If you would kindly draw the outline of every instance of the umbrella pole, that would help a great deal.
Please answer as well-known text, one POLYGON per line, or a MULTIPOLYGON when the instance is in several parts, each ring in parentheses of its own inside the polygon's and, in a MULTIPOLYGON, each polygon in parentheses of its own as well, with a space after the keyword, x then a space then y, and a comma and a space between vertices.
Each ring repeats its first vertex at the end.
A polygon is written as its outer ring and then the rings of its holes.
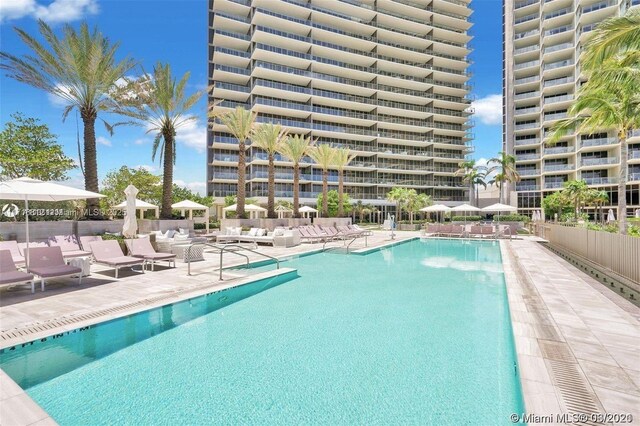
POLYGON ((25 231, 26 239, 26 247, 27 251, 25 259, 25 264, 28 271, 29 265, 29 260, 30 256, 29 249, 29 239, 30 241, 29 232, 29 227, 28 208, 29 210, 28 203, 28 198, 29 197, 25 196, 25 215, 26 233, 25 231))

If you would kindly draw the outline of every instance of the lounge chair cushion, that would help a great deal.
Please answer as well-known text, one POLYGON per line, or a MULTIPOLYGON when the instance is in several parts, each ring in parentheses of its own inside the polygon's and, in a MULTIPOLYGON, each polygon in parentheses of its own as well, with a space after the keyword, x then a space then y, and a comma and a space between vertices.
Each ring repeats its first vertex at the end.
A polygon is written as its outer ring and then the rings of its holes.
POLYGON ((265 236, 267 232, 266 231, 265 229, 259 228, 256 233, 256 236, 259 237, 265 236))
POLYGON ((0 275, 0 285, 4 285, 8 284, 25 282, 29 281, 33 279, 33 275, 20 271, 14 270, 16 271, 3 271, 0 275))
POLYGON ((148 254, 134 254, 131 256, 138 258, 157 261, 155 260, 165 260, 174 259, 176 256, 176 254, 162 253, 150 253, 148 254))
POLYGON ((96 260, 96 262, 107 265, 112 266, 123 266, 136 265, 141 263, 143 259, 139 258, 130 256, 120 256, 116 257, 105 259, 96 260))
POLYGON ((82 269, 72 266, 64 264, 66 265, 60 265, 44 267, 30 267, 29 270, 32 273, 43 278, 47 278, 77 274, 81 273, 82 269))
POLYGON ((63 255, 65 258, 76 257, 90 256, 91 252, 80 250, 76 250, 72 251, 63 251, 63 255))
POLYGON ((176 233, 176 231, 174 230, 167 230, 165 234, 164 235, 165 238, 173 238, 176 233))
POLYGON ((257 236, 257 231, 258 233, 259 228, 251 228, 248 233, 249 236, 257 236))

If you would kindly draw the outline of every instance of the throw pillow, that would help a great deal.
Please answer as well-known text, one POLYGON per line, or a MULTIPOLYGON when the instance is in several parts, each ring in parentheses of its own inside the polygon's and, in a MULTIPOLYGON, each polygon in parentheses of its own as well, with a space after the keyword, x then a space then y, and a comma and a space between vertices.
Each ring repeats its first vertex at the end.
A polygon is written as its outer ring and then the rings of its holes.
POLYGON ((179 228, 179 233, 182 235, 189 235, 189 230, 184 228, 179 228))
POLYGON ((167 230, 167 231, 165 235, 166 238, 173 238, 176 233, 176 231, 174 230, 167 230))
POLYGON ((259 228, 261 229, 258 229, 256 236, 261 237, 265 235, 267 230, 259 228))
POLYGON ((274 229, 273 236, 284 236, 284 230, 280 228, 274 229))

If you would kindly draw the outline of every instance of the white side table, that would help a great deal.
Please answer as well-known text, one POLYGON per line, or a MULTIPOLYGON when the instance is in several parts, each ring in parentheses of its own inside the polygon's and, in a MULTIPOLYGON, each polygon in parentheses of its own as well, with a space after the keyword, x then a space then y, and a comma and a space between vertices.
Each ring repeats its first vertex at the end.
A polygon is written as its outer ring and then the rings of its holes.
POLYGON ((83 277, 90 275, 90 267, 91 263, 89 257, 74 257, 67 260, 68 264, 75 267, 80 268, 82 272, 79 274, 83 277))

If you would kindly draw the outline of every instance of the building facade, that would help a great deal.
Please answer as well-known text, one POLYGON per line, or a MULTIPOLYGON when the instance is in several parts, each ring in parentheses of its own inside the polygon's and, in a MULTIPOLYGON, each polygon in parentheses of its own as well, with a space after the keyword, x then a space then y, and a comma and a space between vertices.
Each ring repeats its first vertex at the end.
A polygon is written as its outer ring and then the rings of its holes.
MULTIPOLYGON (((258 112, 258 122, 280 123, 292 133, 309 136, 318 142, 349 148, 358 155, 345 170, 345 190, 352 199, 383 206, 387 192, 394 186, 408 187, 432 196, 435 201, 457 204, 468 200, 468 190, 461 177, 453 174, 471 150, 468 47, 471 9, 465 0, 324 0, 209 0, 209 82, 213 89, 209 102, 218 102, 216 109, 242 107, 258 112)), ((209 194, 217 198, 237 193, 238 149, 237 142, 220 123, 212 122, 208 135, 207 177, 209 194)), ((267 195, 267 158, 264 152, 249 145, 247 149, 247 196, 261 200, 267 195)), ((307 158, 301 168, 301 202, 314 203, 321 190, 322 172, 307 158)), ((291 199, 293 188, 292 163, 277 155, 276 160, 276 198, 291 199)), ((330 189, 337 189, 337 171, 331 170, 329 179, 330 189)))
MULTIPOLYGON (((562 188, 567 180, 584 180, 591 187, 607 191, 611 208, 618 203, 618 178, 620 171, 620 145, 615 132, 606 129, 594 134, 569 134, 553 145, 548 144, 551 127, 559 120, 565 118, 581 84, 586 80, 580 69, 580 55, 591 31, 606 18, 623 14, 630 8, 640 6, 640 0, 504 0, 504 61, 503 65, 505 118, 503 138, 504 149, 515 156, 521 179, 515 186, 519 207, 525 213, 541 207, 541 200, 547 195, 562 188)), ((636 131, 629 141, 627 198, 629 214, 640 205, 640 131, 636 131)))

